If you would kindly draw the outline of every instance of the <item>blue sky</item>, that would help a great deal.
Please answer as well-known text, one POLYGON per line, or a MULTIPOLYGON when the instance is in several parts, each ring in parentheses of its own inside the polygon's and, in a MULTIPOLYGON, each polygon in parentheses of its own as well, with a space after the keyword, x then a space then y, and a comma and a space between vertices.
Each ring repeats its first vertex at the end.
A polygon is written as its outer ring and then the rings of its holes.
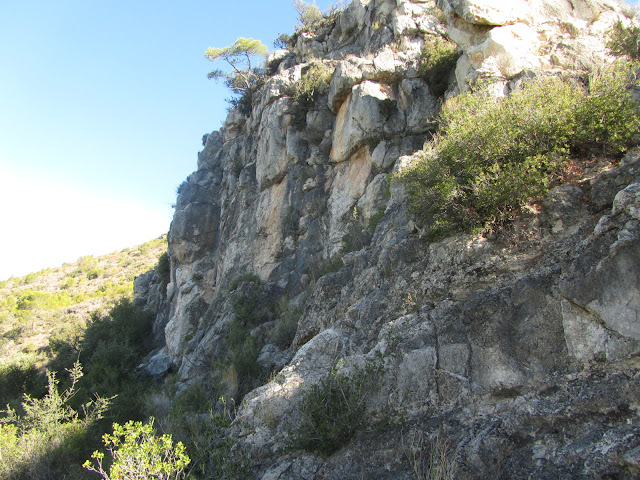
MULTIPOLYGON (((195 168, 203 134, 219 128, 226 115, 228 90, 205 76, 215 65, 203 57, 207 47, 224 47, 240 36, 258 38, 270 48, 279 33, 292 33, 298 18, 291 0, 173 0, 39 0, 24 2, 0 0, 0 201, 2 205, 0 243, 0 280, 76 260, 81 255, 106 253, 146 241, 168 231, 177 187, 195 168)), ((323 10, 333 2, 316 1, 323 10)))

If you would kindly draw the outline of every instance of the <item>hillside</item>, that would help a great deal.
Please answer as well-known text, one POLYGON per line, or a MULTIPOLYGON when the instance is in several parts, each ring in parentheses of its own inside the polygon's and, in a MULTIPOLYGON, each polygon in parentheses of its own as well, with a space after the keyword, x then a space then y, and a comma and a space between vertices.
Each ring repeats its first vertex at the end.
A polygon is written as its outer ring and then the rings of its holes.
POLYGON ((159 258, 167 249, 166 236, 138 246, 98 257, 86 256, 57 268, 50 268, 29 274, 23 277, 13 278, 0 282, 0 363, 6 363, 24 355, 36 358, 41 366, 47 359, 47 350, 50 340, 66 340, 81 332, 92 315, 106 311, 118 298, 133 298, 133 283, 136 277, 156 267, 159 258))

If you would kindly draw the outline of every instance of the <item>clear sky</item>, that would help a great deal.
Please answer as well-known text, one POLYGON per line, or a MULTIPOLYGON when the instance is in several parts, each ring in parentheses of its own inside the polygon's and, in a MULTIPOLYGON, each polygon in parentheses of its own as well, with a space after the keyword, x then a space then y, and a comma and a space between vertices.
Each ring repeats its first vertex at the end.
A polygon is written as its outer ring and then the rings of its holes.
MULTIPOLYGON (((203 134, 220 128, 226 115, 228 90, 205 76, 215 65, 203 57, 207 47, 224 47, 240 36, 258 38, 271 49, 279 33, 292 33, 298 17, 291 0, 57 0, 35 0, 27 2, 0 0, 0 236, 0 280, 73 261, 84 255, 106 253, 148 241, 168 231, 178 186, 195 168, 203 134)), ((317 0, 318 7, 326 9, 333 1, 317 0)))

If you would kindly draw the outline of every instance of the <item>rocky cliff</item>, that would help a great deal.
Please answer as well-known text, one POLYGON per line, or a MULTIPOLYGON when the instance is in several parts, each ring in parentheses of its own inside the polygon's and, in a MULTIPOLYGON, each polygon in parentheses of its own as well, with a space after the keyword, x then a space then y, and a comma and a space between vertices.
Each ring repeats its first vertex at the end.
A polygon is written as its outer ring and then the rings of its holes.
POLYGON ((222 128, 208 135, 195 172, 181 185, 169 237, 171 272, 165 295, 148 299, 157 307, 156 330, 164 345, 147 366, 157 375, 174 365, 182 385, 207 384, 218 394, 244 398, 229 434, 250 457, 256 479, 427 478, 428 453, 447 445, 441 464, 455 465, 457 478, 634 478, 640 471, 640 365, 636 357, 640 350, 640 150, 631 150, 622 160, 594 159, 580 180, 554 188, 536 209, 529 211, 498 236, 460 235, 428 244, 409 214, 403 186, 389 177, 433 136, 442 99, 454 96, 478 80, 488 83, 496 95, 506 95, 533 71, 560 71, 578 75, 608 60, 603 34, 617 21, 631 22, 618 3, 610 0, 442 0, 353 0, 337 18, 311 33, 299 32, 295 48, 270 55, 266 85, 256 94, 249 113, 233 109, 222 128), (306 425, 304 405, 312 385, 325 385, 330 375, 340 375, 362 386, 363 418, 343 444, 323 455, 295 449, 297 426, 306 425), (424 44, 446 36, 458 46, 452 67, 441 72, 442 92, 424 73, 424 44), (320 73, 330 79, 303 102, 299 93, 302 81, 320 73), (244 355, 267 375, 251 377, 233 359, 244 355))

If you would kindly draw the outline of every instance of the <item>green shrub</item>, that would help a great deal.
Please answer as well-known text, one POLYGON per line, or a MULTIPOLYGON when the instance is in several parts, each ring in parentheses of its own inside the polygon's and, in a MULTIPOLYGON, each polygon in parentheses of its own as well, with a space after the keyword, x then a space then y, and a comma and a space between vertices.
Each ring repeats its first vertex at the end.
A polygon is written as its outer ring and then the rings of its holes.
POLYGON ((324 16, 322 12, 315 3, 306 2, 303 0, 293 0, 294 6, 298 14, 299 28, 312 28, 323 20, 324 20, 324 16))
POLYGON ((93 453, 92 457, 95 462, 95 466, 90 461, 86 461, 83 466, 88 470, 98 473, 106 480, 144 480, 148 479, 167 480, 177 480, 185 477, 183 473, 190 461, 183 444, 179 442, 174 445, 172 435, 157 436, 153 428, 153 417, 148 424, 130 421, 123 425, 113 423, 113 434, 104 434, 103 440, 112 460, 111 466, 108 473, 103 467, 104 453, 97 451, 93 453))
POLYGON ((162 285, 167 285, 170 280, 170 262, 168 252, 164 252, 159 258, 155 270, 159 277, 162 285))
POLYGON ((617 56, 625 56, 635 61, 640 61, 640 26, 636 25, 625 27, 622 21, 618 21, 607 31, 609 38, 606 44, 611 53, 617 56))
POLYGON ((0 405, 17 404, 25 393, 32 393, 38 382, 38 371, 35 356, 31 355, 9 362, 0 364, 0 405))
POLYGON ((483 92, 463 94, 447 102, 441 112, 439 135, 430 150, 424 151, 420 158, 396 177, 406 185, 411 209, 427 228, 426 240, 435 240, 455 233, 493 228, 517 214, 521 208, 547 192, 562 171, 564 156, 570 152, 581 153, 596 150, 614 154, 624 151, 637 137, 640 124, 637 107, 628 92, 629 66, 619 64, 591 78, 589 91, 555 77, 536 77, 508 97, 494 98, 483 92))
POLYGON ((310 34, 316 34, 319 30, 332 24, 336 21, 338 15, 342 9, 341 2, 337 2, 331 5, 325 12, 321 11, 314 1, 313 3, 302 0, 293 0, 294 6, 298 14, 298 19, 299 23, 296 27, 296 34, 303 32, 310 34))
POLYGON ((418 69, 420 76, 426 81, 430 88, 431 93, 437 97, 441 97, 447 89, 450 75, 455 66, 460 55, 455 44, 445 39, 438 37, 427 37, 421 51, 418 69))
POLYGON ((246 273, 236 278, 230 283, 229 287, 229 291, 234 291, 239 286, 243 283, 255 283, 259 285, 261 284, 261 280, 259 276, 254 273, 246 273))
POLYGON ((303 307, 290 304, 287 298, 283 297, 279 302, 277 315, 278 317, 275 328, 271 331, 270 338, 272 342, 282 349, 290 347, 297 330, 299 320, 303 313, 303 307))
POLYGON ((334 69, 329 65, 322 63, 314 63, 307 68, 303 69, 301 78, 297 81, 288 89, 286 93, 296 98, 303 110, 307 110, 312 107, 314 103, 318 100, 319 96, 326 92, 332 77, 334 69))
POLYGON ((262 384, 266 379, 266 373, 257 360, 261 349, 264 345, 264 339, 262 335, 258 338, 251 334, 252 329, 267 321, 273 314, 273 302, 266 296, 260 278, 254 274, 247 274, 237 278, 231 284, 231 307, 234 317, 231 323, 227 342, 228 358, 229 364, 237 377, 238 389, 237 395, 238 399, 252 389, 262 384))
POLYGON ((209 409, 208 413, 195 415, 190 414, 189 410, 182 410, 177 419, 173 410, 171 419, 174 438, 182 438, 186 448, 186 452, 192 460, 188 474, 190 480, 224 479, 229 480, 244 480, 252 477, 250 461, 247 454, 239 443, 229 436, 228 430, 235 415, 233 405, 229 405, 226 400, 220 399, 215 407, 209 409))
POLYGON ((317 266, 314 264, 310 267, 310 271, 311 277, 315 280, 317 280, 325 275, 332 273, 335 273, 341 270, 344 265, 344 263, 342 259, 342 255, 335 255, 330 258, 320 262, 317 266))
POLYGON ((104 268, 95 267, 91 269, 86 273, 87 280, 91 280, 96 279, 104 274, 105 271, 104 268))
POLYGON ((278 37, 274 40, 273 44, 276 49, 284 49, 288 50, 292 49, 295 45, 293 42, 293 38, 291 35, 284 33, 278 35, 278 37))
POLYGON ((97 398, 84 404, 79 410, 72 409, 69 405, 69 401, 77 392, 76 383, 83 374, 78 363, 69 372, 72 380, 69 388, 61 392, 58 389, 58 381, 53 373, 47 372, 49 385, 48 392, 43 398, 39 399, 25 395, 23 405, 24 415, 20 416, 13 410, 9 408, 2 412, 5 416, 0 421, 0 477, 8 480, 50 478, 61 478, 69 473, 74 462, 81 462, 77 455, 82 455, 88 429, 100 418, 108 405, 108 400, 97 398), (82 417, 77 411, 83 412, 82 417))
POLYGON ((384 215, 384 208, 382 208, 372 215, 366 223, 358 211, 357 206, 353 206, 351 218, 347 224, 346 229, 346 233, 343 237, 343 245, 341 251, 344 254, 351 252, 360 250, 369 244, 372 238, 378 224, 384 215))
POLYGON ((371 362, 360 368, 355 368, 353 373, 347 374, 342 372, 339 365, 331 369, 328 374, 320 383, 313 385, 304 392, 299 408, 301 418, 301 422, 290 432, 291 446, 313 452, 317 452, 324 456, 330 455, 347 443, 364 423, 367 399, 375 387, 382 371, 381 365, 371 362))
POLYGON ((86 369, 86 375, 81 385, 90 392, 108 396, 119 395, 114 399, 110 414, 115 421, 141 418, 143 407, 142 399, 138 392, 145 384, 135 376, 135 369, 150 350, 152 345, 151 329, 153 318, 152 314, 134 305, 130 299, 123 299, 115 305, 107 315, 94 314, 79 345, 80 359, 86 369))

